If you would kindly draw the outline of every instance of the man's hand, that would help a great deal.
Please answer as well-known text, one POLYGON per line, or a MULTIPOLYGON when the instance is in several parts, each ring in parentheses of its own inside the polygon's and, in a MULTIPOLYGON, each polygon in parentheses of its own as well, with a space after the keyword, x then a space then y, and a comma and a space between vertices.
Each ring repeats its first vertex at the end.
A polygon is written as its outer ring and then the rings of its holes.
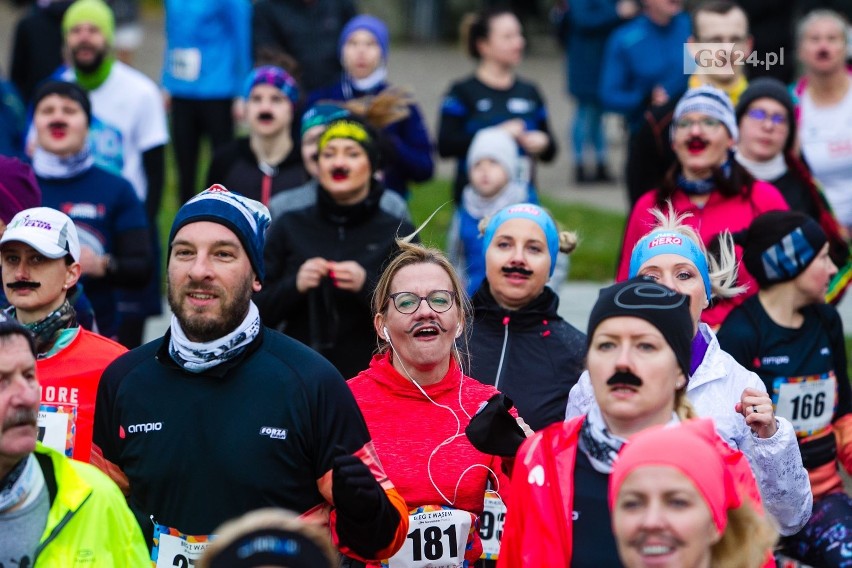
POLYGON ((297 290, 301 293, 305 293, 309 290, 318 287, 322 279, 329 274, 329 261, 320 257, 314 257, 304 262, 300 267, 297 273, 296 282, 297 290))

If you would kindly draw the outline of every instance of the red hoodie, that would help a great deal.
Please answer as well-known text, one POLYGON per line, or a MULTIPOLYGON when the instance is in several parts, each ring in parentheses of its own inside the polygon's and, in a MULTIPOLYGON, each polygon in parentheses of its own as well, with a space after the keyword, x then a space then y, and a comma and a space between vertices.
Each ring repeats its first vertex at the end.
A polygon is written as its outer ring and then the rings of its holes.
MULTIPOLYGON (((453 502, 453 507, 478 515, 482 514, 484 493, 490 473, 483 467, 470 467, 475 464, 487 466, 499 476, 501 493, 507 493, 509 480, 501 472, 500 458, 481 453, 472 446, 464 434, 464 429, 481 404, 498 392, 495 388, 464 376, 452 357, 448 372, 439 383, 422 387, 432 400, 451 409, 444 408, 430 402, 411 381, 396 372, 387 353, 373 357, 368 369, 351 379, 348 383, 365 418, 377 453, 387 475, 411 509, 429 505, 448 505, 430 481, 428 471, 442 493, 453 502), (427 472, 430 456, 440 446, 433 456, 427 472)), ((474 531, 474 537, 464 557, 473 563, 483 553, 478 533, 474 531)))

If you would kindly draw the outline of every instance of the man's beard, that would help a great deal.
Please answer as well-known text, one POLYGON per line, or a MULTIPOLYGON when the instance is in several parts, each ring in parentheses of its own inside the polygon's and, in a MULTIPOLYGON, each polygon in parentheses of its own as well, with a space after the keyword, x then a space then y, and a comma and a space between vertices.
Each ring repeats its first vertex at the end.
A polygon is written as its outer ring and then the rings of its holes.
POLYGON ((76 54, 76 50, 72 52, 72 57, 75 68, 85 74, 90 74, 95 72, 102 66, 107 54, 106 49, 97 51, 91 62, 83 62, 79 61, 76 54))
MULTIPOLYGON (((185 304, 186 297, 181 290, 181 298, 176 298, 170 282, 168 298, 170 308, 176 317, 184 333, 192 342, 205 343, 224 337, 236 329, 242 322, 246 315, 253 291, 251 286, 252 280, 247 278, 234 292, 233 297, 228 301, 222 304, 220 317, 215 318, 203 313, 195 313, 195 308, 185 304), (180 304, 183 299, 184 304, 180 304)), ((219 293, 219 299, 223 300, 223 295, 219 293)), ((204 288, 193 288, 200 291, 204 288)))

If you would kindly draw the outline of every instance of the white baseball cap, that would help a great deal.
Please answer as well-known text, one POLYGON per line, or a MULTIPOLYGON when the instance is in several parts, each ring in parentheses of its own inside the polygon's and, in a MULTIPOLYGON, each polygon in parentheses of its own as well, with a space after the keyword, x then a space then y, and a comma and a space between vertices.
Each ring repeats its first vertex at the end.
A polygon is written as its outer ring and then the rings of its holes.
POLYGON ((77 230, 72 220, 62 212, 48 207, 37 207, 24 210, 15 215, 7 226, 0 241, 0 245, 12 241, 21 242, 30 246, 46 257, 52 259, 58 259, 70 254, 76 263, 80 261, 80 246, 77 230))

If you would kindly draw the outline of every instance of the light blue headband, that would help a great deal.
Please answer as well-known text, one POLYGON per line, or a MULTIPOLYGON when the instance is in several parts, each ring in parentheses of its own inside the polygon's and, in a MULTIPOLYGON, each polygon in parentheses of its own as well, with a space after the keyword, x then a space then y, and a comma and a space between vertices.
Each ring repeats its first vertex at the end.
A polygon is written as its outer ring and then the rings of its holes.
POLYGON ((678 233, 667 231, 653 231, 645 236, 634 246, 630 261, 628 278, 637 276, 642 265, 649 260, 659 255, 666 254, 674 254, 685 258, 692 262, 700 272, 708 301, 711 299, 712 291, 707 260, 705 254, 697 244, 690 238, 678 233))
POLYGON ((559 231, 554 221, 548 213, 539 206, 528 203, 522 203, 508 206, 502 209, 491 218, 484 233, 482 250, 484 256, 496 231, 502 224, 509 220, 519 218, 531 220, 541 228, 545 236, 551 260, 549 276, 552 276, 555 269, 557 256, 559 249, 559 231))

